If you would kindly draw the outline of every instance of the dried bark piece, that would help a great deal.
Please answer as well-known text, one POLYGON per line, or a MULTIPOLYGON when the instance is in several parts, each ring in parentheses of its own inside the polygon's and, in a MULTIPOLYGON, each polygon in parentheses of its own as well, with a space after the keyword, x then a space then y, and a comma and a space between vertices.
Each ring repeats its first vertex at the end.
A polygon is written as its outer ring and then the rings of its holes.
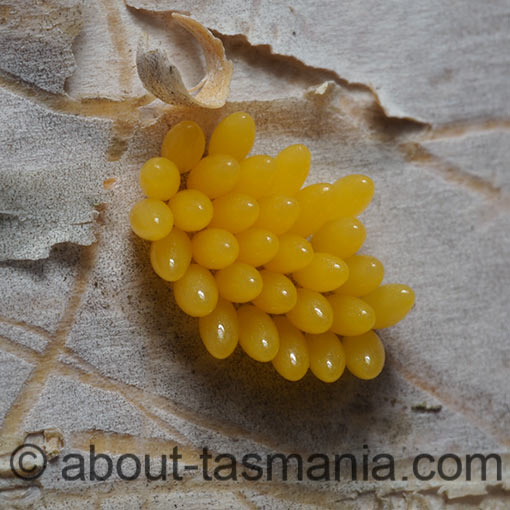
POLYGON ((205 53, 206 73, 203 79, 194 87, 188 90, 185 86, 179 70, 170 62, 167 53, 160 49, 148 50, 148 36, 145 40, 141 39, 136 59, 139 76, 147 90, 166 103, 190 106, 200 106, 206 108, 220 108, 225 104, 228 94, 233 71, 233 64, 226 58, 223 43, 202 25, 192 18, 173 12, 172 17, 195 37, 205 53), (197 90, 196 96, 192 94, 197 90))
MULTIPOLYGON (((426 4, 417 0, 392 5, 374 0, 367 2, 332 2, 318 8, 317 3, 301 0, 290 3, 261 0, 247 3, 231 0, 220 2, 205 2, 201 0, 124 0, 130 7, 158 13, 173 10, 191 12, 202 23, 218 32, 221 38, 234 36, 255 48, 267 47, 274 54, 287 56, 319 70, 329 70, 338 77, 354 84, 364 84, 375 93, 388 116, 413 119, 433 124, 484 118, 507 118, 510 114, 509 59, 503 56, 508 54, 509 13, 508 2, 501 0, 487 3, 471 0, 465 4, 465 12, 460 12, 456 3, 432 0, 426 4)), ((252 94, 261 97, 258 80, 252 87, 252 94)))
MULTIPOLYGON (((58 456, 64 445, 64 439, 61 431, 55 428, 49 428, 40 431, 29 433, 25 436, 23 443, 19 446, 21 454, 23 444, 27 444, 27 450, 34 454, 33 460, 34 466, 34 474, 45 468, 44 463, 58 456), (32 445, 39 449, 45 457, 37 455, 37 452, 32 445)), ((10 451, 0 455, 0 478, 12 478, 17 476, 11 468, 11 457, 12 453, 10 451)), ((13 459, 16 468, 16 459, 13 459)))

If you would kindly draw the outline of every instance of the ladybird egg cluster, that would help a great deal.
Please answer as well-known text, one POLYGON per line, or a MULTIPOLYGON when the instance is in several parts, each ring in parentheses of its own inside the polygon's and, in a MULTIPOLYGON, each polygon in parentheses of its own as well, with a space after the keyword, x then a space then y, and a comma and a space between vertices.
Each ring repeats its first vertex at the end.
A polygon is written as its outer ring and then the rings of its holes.
POLYGON ((139 181, 146 198, 135 204, 130 213, 131 227, 138 236, 151 242, 150 259, 154 271, 163 279, 172 283, 176 303, 186 314, 198 318, 200 335, 207 351, 221 360, 232 354, 238 344, 254 360, 272 363, 279 374, 292 382, 301 379, 309 369, 320 381, 333 382, 340 378, 345 368, 360 379, 372 379, 381 372, 385 359, 384 347, 374 329, 389 327, 401 320, 414 305, 414 293, 407 285, 383 284, 384 267, 376 257, 357 253, 365 239, 366 231, 358 216, 371 201, 375 186, 369 177, 357 174, 343 177, 332 184, 320 183, 302 187, 309 172, 311 155, 302 143, 286 147, 274 157, 267 155, 249 156, 255 137, 255 122, 248 113, 238 112, 225 117, 215 128, 209 141, 207 156, 203 157, 206 144, 203 130, 193 121, 183 121, 171 128, 162 142, 161 157, 150 158, 141 169, 139 181))

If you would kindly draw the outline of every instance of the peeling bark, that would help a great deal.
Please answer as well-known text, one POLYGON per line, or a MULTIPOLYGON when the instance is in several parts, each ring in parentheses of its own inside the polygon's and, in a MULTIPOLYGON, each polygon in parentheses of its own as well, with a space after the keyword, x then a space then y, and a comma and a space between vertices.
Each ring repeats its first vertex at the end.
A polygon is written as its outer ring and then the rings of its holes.
POLYGON ((0 70, 15 76, 48 92, 63 93, 65 81, 75 70, 75 64, 72 48, 73 41, 81 30, 82 22, 80 1, 76 0, 57 0, 50 2, 23 0, 12 1, 2 0, 0 4, 0 70))

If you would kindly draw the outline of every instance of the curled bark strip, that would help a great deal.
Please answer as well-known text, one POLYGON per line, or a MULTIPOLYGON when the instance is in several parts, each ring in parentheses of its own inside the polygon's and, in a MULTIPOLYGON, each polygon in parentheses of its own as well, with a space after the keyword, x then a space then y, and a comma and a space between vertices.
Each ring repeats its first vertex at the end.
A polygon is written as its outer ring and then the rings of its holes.
POLYGON ((172 18, 192 34, 201 46, 204 53, 206 66, 206 74, 199 84, 188 90, 185 86, 179 71, 170 61, 166 52, 160 49, 149 49, 148 37, 142 38, 139 43, 136 62, 139 76, 146 89, 163 101, 169 104, 191 106, 195 105, 207 108, 219 108, 224 105, 229 93, 229 87, 233 71, 233 64, 226 58, 223 43, 202 25, 190 17, 179 14, 173 13, 172 18))

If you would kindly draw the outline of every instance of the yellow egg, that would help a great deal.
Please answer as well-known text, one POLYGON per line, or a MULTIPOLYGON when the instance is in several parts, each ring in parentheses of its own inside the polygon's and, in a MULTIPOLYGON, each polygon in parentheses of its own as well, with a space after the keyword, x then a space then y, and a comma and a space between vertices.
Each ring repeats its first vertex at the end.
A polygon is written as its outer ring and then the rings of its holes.
POLYGON ((205 138, 202 129, 194 121, 182 121, 171 128, 165 136, 162 144, 161 151, 162 156, 170 160, 175 163, 181 173, 187 172, 198 164, 204 153, 205 147, 205 138))
POLYGON ((367 380, 375 378, 382 371, 385 361, 385 352, 384 347, 381 341, 374 331, 369 331, 359 336, 347 336, 342 339, 346 358, 346 365, 349 371, 355 376, 361 379, 367 380))
POLYGON ((372 199, 374 192, 374 183, 369 177, 359 174, 348 175, 339 179, 334 183, 333 188, 334 199, 333 200, 333 207, 330 214, 330 219, 335 219, 341 217, 347 217, 358 216, 368 205, 372 199))
POLYGON ((294 195, 299 204, 300 212, 298 218, 289 231, 296 233, 304 237, 307 237, 316 231, 330 219, 333 197, 333 185, 325 183, 318 183, 303 188, 294 195))
POLYGON ((191 171, 188 176, 187 185, 188 189, 196 189, 202 192, 210 198, 214 199, 231 191, 234 187, 239 179, 240 169, 239 163, 231 156, 219 154, 204 157, 191 171))
POLYGON ((328 222, 319 229, 312 237, 312 245, 315 251, 330 253, 344 259, 348 258, 355 254, 361 248, 366 237, 366 233, 364 225, 357 219, 352 217, 346 217, 328 222))
POLYGON ((264 197, 259 200, 259 216, 254 226, 268 229, 274 233, 280 235, 288 231, 296 221, 299 215, 299 204, 295 198, 279 195, 264 197))
POLYGON ((330 330, 333 320, 333 311, 329 302, 322 294, 312 290, 299 288, 297 291, 297 302, 293 309, 287 313, 287 317, 292 324, 304 332, 318 334, 330 330))
POLYGON ((293 273, 294 280, 302 287, 320 292, 329 292, 341 286, 347 279, 349 275, 349 270, 346 263, 341 259, 333 255, 326 253, 316 252, 313 256, 312 261, 305 267, 293 273))
POLYGON ((239 334, 239 342, 243 350, 252 358, 257 361, 264 362, 271 361, 277 354, 279 347, 279 338, 277 329, 273 321, 268 315, 252 305, 242 305, 238 310, 239 334))
POLYGON ((237 313, 232 303, 220 298, 214 310, 209 314, 199 318, 199 329, 201 338, 208 352, 214 357, 218 359, 224 359, 231 355, 235 349, 237 345, 239 337, 239 330, 237 313))
POLYGON ((309 359, 307 343, 303 334, 284 317, 274 317, 273 320, 277 328, 279 337, 279 349, 277 355, 273 358, 272 363, 276 370, 281 376, 290 381, 298 381, 305 375, 309 367, 309 359))
POLYGON ((199 264, 209 269, 221 269, 227 267, 235 261, 239 252, 239 247, 238 242, 233 234, 223 229, 215 228, 208 228, 195 234, 191 242, 193 258, 199 264))
POLYGON ((306 146, 301 144, 296 144, 283 149, 276 157, 274 161, 275 167, 271 193, 275 195, 285 195, 292 196, 300 189, 305 181, 309 171, 311 158, 310 152, 306 146))
POLYGON ((152 242, 150 250, 150 258, 151 264, 155 272, 163 279, 170 282, 175 281, 182 277, 186 271, 191 261, 191 242, 188 236, 184 232, 174 227, 171 232, 164 238, 160 240, 152 242))
POLYGON ((139 175, 139 183, 143 192, 147 197, 162 200, 168 200, 178 191, 180 184, 180 174, 178 169, 172 161, 162 157, 156 157, 148 160, 143 166, 139 175))
POLYGON ((380 284, 384 277, 384 268, 381 262, 373 256, 361 255, 355 255, 345 260, 349 270, 349 276, 346 282, 335 291, 340 294, 355 296, 363 296, 375 290, 380 284))
POLYGON ((397 323, 405 317, 414 305, 415 297, 414 291, 406 285, 398 284, 386 284, 379 287, 370 293, 364 296, 362 299, 374 308, 376 319, 373 327, 377 329, 389 327, 397 323))
POLYGON ((181 309, 190 316, 197 317, 201 317, 210 314, 216 306, 218 301, 218 289, 214 278, 209 270, 197 264, 191 264, 183 276, 173 284, 173 291, 176 302, 181 309))
POLYGON ((371 329, 374 325, 376 317, 373 308, 367 303, 356 297, 337 294, 333 294, 327 298, 332 308, 333 314, 333 321, 330 329, 335 333, 342 335, 355 336, 360 335, 371 329))
POLYGON ((186 232, 192 232, 201 230, 209 224, 213 215, 213 206, 211 200, 201 191, 190 189, 180 191, 169 200, 169 205, 174 215, 175 226, 186 232))
POLYGON ((208 154, 224 154, 229 155, 240 161, 245 158, 250 151, 254 142, 256 131, 255 123, 252 117, 248 114, 244 112, 236 112, 227 116, 217 125, 212 134, 209 143, 208 154))
POLYGON ((274 159, 267 155, 256 155, 240 161, 240 177, 233 190, 250 195, 256 199, 258 199, 268 194, 271 188, 273 174, 274 172, 274 159))
POLYGON ((304 238, 296 234, 286 233, 279 237, 279 249, 275 257, 264 266, 271 271, 285 273, 291 273, 299 270, 310 264, 313 258, 313 250, 311 244, 304 238))
POLYGON ((156 241, 163 238, 169 234, 173 226, 173 215, 171 210, 163 201, 151 198, 147 198, 136 203, 132 208, 130 212, 130 221, 131 227, 134 233, 145 240, 156 241))
POLYGON ((297 299, 297 291, 291 280, 281 273, 277 273, 266 270, 262 270, 260 273, 263 283, 262 292, 252 301, 256 306, 265 312, 273 314, 283 314, 289 312, 296 305, 297 299))
POLYGON ((326 332, 319 334, 307 334, 306 339, 308 348, 311 372, 319 379, 324 382, 330 383, 334 382, 340 378, 344 371, 346 363, 346 358, 342 344, 336 335, 331 332, 326 332))
POLYGON ((279 241, 278 236, 266 229, 253 227, 236 234, 239 245, 239 253, 238 260, 249 264, 255 267, 263 265, 271 260, 277 254, 279 247, 279 241))
POLYGON ((233 264, 220 270, 216 274, 216 280, 220 296, 229 301, 237 303, 244 303, 253 300, 261 293, 263 284, 261 275, 253 266, 240 262, 234 262, 233 264))
POLYGON ((254 198, 247 194, 235 192, 231 192, 218 198, 213 201, 213 205, 214 211, 210 226, 223 228, 233 233, 237 233, 247 229, 253 225, 257 219, 259 214, 259 204, 254 198))

